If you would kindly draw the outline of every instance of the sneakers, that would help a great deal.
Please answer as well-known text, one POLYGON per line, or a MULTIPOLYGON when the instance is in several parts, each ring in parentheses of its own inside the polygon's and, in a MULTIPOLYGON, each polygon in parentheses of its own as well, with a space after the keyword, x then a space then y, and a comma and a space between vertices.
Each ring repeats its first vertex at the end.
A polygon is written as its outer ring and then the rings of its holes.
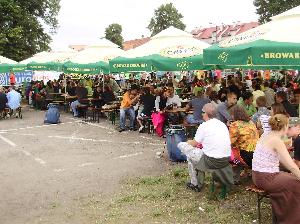
POLYGON ((200 192, 201 191, 201 187, 200 187, 197 185, 193 185, 192 183, 188 182, 187 184, 186 182, 186 186, 187 188, 192 190, 196 192, 200 192))
POLYGON ((121 128, 119 130, 120 133, 126 130, 121 128))
POLYGON ((140 126, 140 127, 138 130, 140 134, 143 130, 144 128, 144 126, 140 126))

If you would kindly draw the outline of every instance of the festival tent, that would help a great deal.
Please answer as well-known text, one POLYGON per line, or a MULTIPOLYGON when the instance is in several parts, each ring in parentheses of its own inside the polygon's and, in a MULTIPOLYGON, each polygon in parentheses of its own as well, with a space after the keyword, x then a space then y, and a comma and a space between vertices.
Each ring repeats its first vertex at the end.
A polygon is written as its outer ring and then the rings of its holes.
POLYGON ((109 60, 123 55, 124 51, 118 47, 119 46, 106 39, 100 39, 99 41, 89 46, 84 50, 78 53, 76 56, 72 58, 63 65, 63 69, 65 73, 89 74, 101 74, 99 73, 110 74, 109 67, 109 60))
POLYGON ((68 48, 67 49, 63 48, 64 49, 53 50, 55 51, 48 51, 50 52, 44 51, 39 53, 30 58, 27 59, 20 62, 20 64, 27 64, 27 68, 30 70, 39 71, 62 71, 62 66, 64 62, 75 56, 78 52, 72 49, 68 48))
POLYGON ((204 69, 202 58, 203 49, 209 47, 210 45, 193 37, 193 35, 170 26, 168 29, 164 30, 151 38, 150 41, 134 49, 127 51, 125 56, 116 58, 110 61, 110 70, 115 73, 122 72, 151 71, 180 71, 204 69))
POLYGON ((216 65, 221 68, 227 67, 256 69, 298 69, 300 66, 299 59, 300 61, 300 31, 299 27, 300 21, 300 6, 296 7, 279 15, 272 17, 272 21, 245 32, 222 41, 218 44, 204 50, 204 64, 209 65, 216 65))

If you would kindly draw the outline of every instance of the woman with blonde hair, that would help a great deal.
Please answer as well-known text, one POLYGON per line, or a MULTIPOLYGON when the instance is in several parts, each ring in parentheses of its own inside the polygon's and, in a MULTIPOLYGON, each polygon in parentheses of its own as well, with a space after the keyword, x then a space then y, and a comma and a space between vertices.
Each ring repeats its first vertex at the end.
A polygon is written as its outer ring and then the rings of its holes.
POLYGON ((288 151, 282 139, 286 134, 288 127, 288 120, 287 116, 280 114, 272 116, 269 120, 269 124, 272 130, 267 134, 262 136, 257 144, 253 155, 252 166, 252 177, 254 182, 258 187, 263 189, 270 195, 273 211, 278 223, 300 223, 300 171, 299 169, 290 156, 288 151), (279 168, 279 164, 281 164, 292 173, 280 172, 279 168))

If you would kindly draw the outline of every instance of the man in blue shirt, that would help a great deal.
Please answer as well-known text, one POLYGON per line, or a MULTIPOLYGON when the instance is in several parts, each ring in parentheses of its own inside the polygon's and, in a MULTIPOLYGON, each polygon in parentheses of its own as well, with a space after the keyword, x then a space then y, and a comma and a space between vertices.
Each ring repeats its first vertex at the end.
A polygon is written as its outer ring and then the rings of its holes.
POLYGON ((14 115, 19 116, 16 113, 16 108, 17 110, 20 106, 21 100, 21 94, 19 92, 15 91, 15 87, 11 85, 10 90, 7 94, 7 98, 8 102, 7 104, 8 106, 12 111, 12 115, 14 115))
POLYGON ((199 124, 203 123, 202 112, 203 106, 208 103, 210 103, 210 101, 208 98, 204 97, 203 92, 204 91, 200 90, 196 93, 196 98, 192 99, 186 107, 186 111, 187 113, 190 109, 194 109, 193 114, 189 114, 185 119, 185 123, 190 124, 199 124))

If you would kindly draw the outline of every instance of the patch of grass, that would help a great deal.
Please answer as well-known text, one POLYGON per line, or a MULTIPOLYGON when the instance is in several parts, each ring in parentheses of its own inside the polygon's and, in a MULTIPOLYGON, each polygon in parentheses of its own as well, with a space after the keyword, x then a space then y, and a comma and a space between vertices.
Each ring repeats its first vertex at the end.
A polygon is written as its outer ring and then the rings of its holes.
MULTIPOLYGON (((165 175, 154 177, 145 177, 129 180, 123 185, 123 190, 108 203, 103 203, 101 207, 101 213, 95 215, 92 223, 187 223, 203 223, 207 224, 212 223, 222 224, 233 223, 253 223, 254 220, 257 220, 256 201, 256 195, 245 191, 244 186, 234 188, 231 192, 227 199, 220 201, 208 200, 208 187, 206 186, 199 194, 186 189, 185 183, 188 179, 188 170, 178 165, 173 168, 165 175)), ((271 210, 269 204, 263 204, 262 211, 263 223, 271 223, 271 210)))

